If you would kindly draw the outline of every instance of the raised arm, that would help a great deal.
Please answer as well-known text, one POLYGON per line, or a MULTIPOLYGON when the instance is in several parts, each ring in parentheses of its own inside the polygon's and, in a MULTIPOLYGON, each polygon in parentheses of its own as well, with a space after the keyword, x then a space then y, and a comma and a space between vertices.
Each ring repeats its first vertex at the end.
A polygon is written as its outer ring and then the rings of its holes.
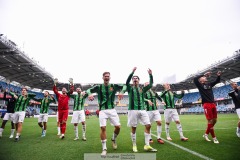
POLYGON ((152 88, 153 82, 152 70, 150 69, 148 69, 149 79, 149 84, 147 86, 143 87, 143 92, 147 92, 148 90, 152 88))
POLYGON ((132 77, 137 68, 138 67, 134 67, 132 72, 131 73, 128 77, 126 83, 127 87, 129 85, 132 77))
POLYGON ((220 83, 220 79, 222 79, 220 77, 222 73, 220 72, 222 71, 218 71, 217 73, 217 77, 216 80, 210 83, 212 87, 216 85, 218 83, 220 83))

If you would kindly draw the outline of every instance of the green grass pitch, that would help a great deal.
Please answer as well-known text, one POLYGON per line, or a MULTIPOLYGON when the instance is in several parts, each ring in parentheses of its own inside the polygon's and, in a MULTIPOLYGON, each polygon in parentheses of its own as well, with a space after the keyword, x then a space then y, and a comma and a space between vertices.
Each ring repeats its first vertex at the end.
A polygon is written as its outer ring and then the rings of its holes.
MULTIPOLYGON (((79 141, 74 141, 74 135, 73 126, 70 122, 72 117, 68 117, 67 131, 66 129, 65 139, 62 140, 57 137, 56 117, 49 118, 46 138, 41 138, 41 130, 37 123, 37 118, 25 118, 23 125, 23 129, 20 141, 15 143, 13 139, 9 139, 10 131, 10 122, 7 123, 4 131, 3 136, 0 140, 0 160, 57 160, 69 160, 84 159, 84 153, 101 153, 101 147, 99 122, 97 116, 90 116, 90 118, 86 119, 87 129, 86 135, 87 141, 77 140, 79 141)), ((215 133, 220 143, 221 144, 215 144, 212 142, 206 142, 202 136, 206 127, 206 120, 204 115, 180 115, 180 119, 182 124, 184 136, 189 138, 189 141, 185 142, 180 141, 180 138, 175 123, 170 123, 170 135, 173 140, 172 143, 158 144, 156 141, 156 124, 152 123, 152 131, 154 143, 150 145, 159 151, 156 153, 157 159, 171 160, 175 159, 182 160, 192 160, 205 159, 203 157, 193 154, 194 153, 205 156, 206 160, 208 158, 218 160, 229 160, 240 159, 240 139, 236 135, 236 129, 238 118, 236 114, 218 114, 218 121, 215 127, 215 133), (181 149, 183 148, 187 149, 188 151, 181 149)), ((120 133, 117 139, 118 146, 118 150, 113 150, 111 144, 111 139, 114 127, 108 123, 107 128, 107 143, 108 153, 132 153, 132 144, 130 136, 130 129, 127 125, 127 115, 120 115, 121 127, 120 133)), ((138 124, 137 133, 137 144, 139 153, 146 153, 143 149, 144 143, 144 127, 138 124)), ((162 138, 166 139, 163 116, 161 114, 163 126, 162 138)), ((79 137, 82 137, 81 124, 79 126, 79 137)), ((1 118, 0 123, 3 122, 1 118)))

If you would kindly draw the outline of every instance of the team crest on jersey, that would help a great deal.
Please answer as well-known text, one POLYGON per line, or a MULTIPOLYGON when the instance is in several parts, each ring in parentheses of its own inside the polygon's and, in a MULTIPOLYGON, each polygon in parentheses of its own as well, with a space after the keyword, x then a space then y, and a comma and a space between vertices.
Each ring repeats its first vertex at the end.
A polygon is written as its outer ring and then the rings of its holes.
POLYGON ((110 87, 109 90, 112 91, 113 91, 113 87, 110 87))

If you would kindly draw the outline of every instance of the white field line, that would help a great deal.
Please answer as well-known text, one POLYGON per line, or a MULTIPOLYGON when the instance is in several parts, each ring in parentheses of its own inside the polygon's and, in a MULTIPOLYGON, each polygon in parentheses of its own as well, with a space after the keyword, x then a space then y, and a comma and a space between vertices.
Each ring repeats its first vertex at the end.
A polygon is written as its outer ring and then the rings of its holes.
MULTIPOLYGON (((201 154, 189 149, 174 143, 167 140, 163 138, 160 139, 162 139, 167 143, 168 143, 176 147, 188 152, 203 159, 208 160, 214 160, 212 159, 211 158, 201 154)), ((156 135, 152 134, 152 136, 157 137, 156 135)))

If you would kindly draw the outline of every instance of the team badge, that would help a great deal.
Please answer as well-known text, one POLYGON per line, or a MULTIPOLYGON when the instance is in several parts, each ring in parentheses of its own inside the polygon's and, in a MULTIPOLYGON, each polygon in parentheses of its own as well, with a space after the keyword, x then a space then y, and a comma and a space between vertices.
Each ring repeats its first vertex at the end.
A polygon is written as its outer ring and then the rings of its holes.
POLYGON ((112 91, 113 91, 113 87, 110 87, 109 90, 112 91))

